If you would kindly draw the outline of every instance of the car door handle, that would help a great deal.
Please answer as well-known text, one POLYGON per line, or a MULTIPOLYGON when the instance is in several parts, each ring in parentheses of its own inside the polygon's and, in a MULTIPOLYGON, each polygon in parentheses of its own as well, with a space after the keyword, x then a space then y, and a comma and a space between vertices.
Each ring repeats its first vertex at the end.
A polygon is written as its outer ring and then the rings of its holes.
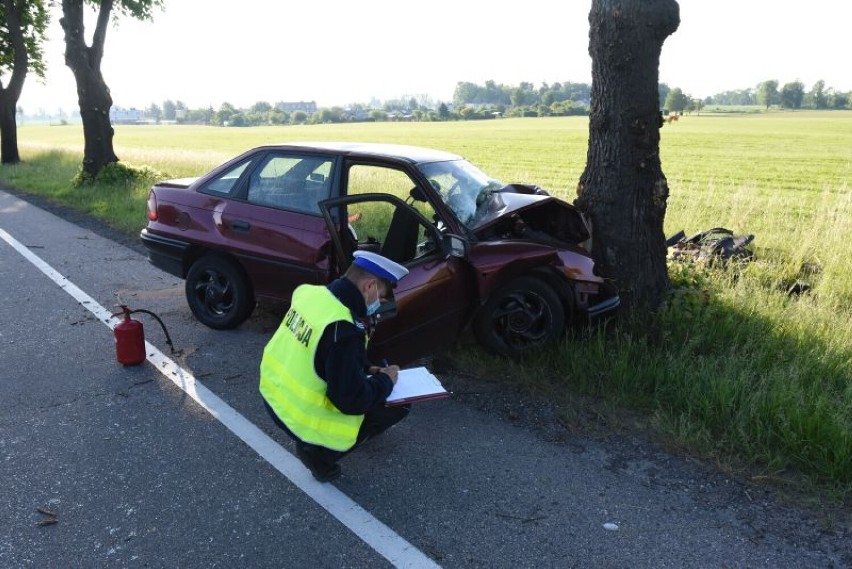
POLYGON ((243 221, 236 221, 232 223, 232 229, 236 231, 244 232, 248 232, 251 226, 250 223, 243 221))

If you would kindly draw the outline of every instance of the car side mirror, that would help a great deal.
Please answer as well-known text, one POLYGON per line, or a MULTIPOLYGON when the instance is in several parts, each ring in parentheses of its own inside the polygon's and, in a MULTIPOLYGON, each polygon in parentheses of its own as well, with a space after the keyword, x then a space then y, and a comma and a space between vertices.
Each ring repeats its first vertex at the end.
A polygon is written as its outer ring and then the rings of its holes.
POLYGON ((458 235, 450 234, 445 234, 443 237, 443 247, 449 256, 460 258, 466 258, 469 252, 469 245, 468 241, 458 235))

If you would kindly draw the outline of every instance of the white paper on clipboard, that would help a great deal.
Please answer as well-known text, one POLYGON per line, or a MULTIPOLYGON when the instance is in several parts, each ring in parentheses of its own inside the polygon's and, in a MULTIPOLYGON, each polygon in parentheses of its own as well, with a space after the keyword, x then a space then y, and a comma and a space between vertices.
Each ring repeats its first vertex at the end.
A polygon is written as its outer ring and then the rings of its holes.
POLYGON ((400 370, 397 382, 387 400, 387 404, 391 405, 424 400, 448 397, 449 393, 435 376, 425 367, 418 367, 400 370))

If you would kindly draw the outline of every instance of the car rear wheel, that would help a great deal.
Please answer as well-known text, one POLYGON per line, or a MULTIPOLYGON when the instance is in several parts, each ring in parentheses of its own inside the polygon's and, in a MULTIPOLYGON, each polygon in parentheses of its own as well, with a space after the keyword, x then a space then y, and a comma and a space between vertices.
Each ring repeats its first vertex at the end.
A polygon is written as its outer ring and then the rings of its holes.
POLYGON ((530 277, 521 277, 509 283, 492 294, 480 310, 474 321, 474 333, 481 344, 490 352, 503 356, 517 357, 558 339, 563 334, 565 322, 564 308, 556 292, 546 283, 538 279, 530 277))
POLYGON ((247 278, 239 266, 229 258, 213 255, 207 255, 194 262, 187 275, 185 285, 186 297, 191 310, 197 319, 204 324, 215 329, 231 329, 239 325, 249 317, 255 305, 252 289, 247 278))

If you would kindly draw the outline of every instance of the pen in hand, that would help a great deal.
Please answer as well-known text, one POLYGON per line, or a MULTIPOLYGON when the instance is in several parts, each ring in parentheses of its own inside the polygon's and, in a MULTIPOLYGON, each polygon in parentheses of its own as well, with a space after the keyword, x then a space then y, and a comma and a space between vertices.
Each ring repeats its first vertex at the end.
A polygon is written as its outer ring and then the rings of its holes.
POLYGON ((386 359, 382 359, 382 363, 383 367, 380 371, 384 373, 389 376, 395 386, 398 379, 399 367, 395 365, 391 367, 386 359))

